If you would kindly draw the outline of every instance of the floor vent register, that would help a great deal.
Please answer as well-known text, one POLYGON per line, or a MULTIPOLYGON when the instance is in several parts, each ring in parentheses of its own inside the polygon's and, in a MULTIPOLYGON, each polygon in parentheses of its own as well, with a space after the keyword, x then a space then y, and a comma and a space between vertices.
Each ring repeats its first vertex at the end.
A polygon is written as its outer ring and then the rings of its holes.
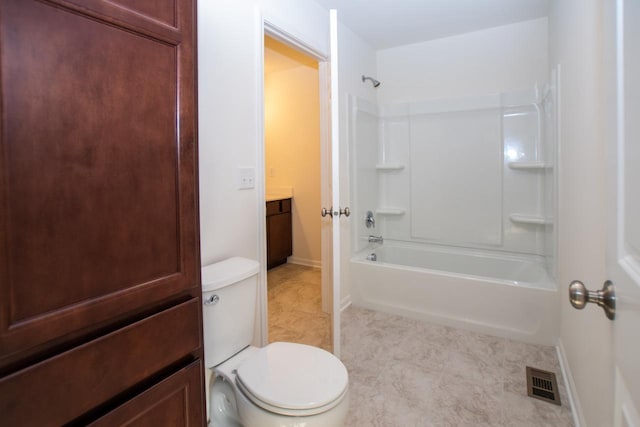
POLYGON ((526 366, 527 392, 528 396, 558 405, 561 405, 559 391, 555 374, 554 373, 526 366))

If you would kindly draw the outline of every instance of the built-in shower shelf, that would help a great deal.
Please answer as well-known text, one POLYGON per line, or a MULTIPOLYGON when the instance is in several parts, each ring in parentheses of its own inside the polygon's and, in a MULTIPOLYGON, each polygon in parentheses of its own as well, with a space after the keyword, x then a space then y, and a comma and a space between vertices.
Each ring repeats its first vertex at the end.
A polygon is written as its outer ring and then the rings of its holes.
POLYGON ((550 169, 552 166, 544 162, 540 162, 536 161, 528 162, 512 161, 507 163, 510 169, 523 170, 539 170, 550 169))
POLYGON ((529 224, 542 225, 550 224, 553 222, 549 219, 541 216, 534 215, 518 214, 510 214, 510 220, 515 223, 529 224))
POLYGON ((402 170, 406 167, 405 166, 404 164, 394 163, 386 163, 382 164, 377 164, 376 166, 376 170, 381 172, 385 172, 398 171, 402 170))
POLYGON ((402 208, 384 207, 382 208, 377 208, 376 210, 376 214, 383 215, 394 216, 404 215, 406 211, 406 209, 402 208))

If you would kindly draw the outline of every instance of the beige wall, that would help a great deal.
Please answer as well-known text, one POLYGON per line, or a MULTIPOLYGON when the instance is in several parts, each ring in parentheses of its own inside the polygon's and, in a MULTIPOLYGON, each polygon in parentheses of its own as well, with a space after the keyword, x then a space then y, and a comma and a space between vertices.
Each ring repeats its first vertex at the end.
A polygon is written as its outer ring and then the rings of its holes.
POLYGON ((320 143, 319 78, 317 62, 303 56, 294 50, 267 38, 265 49, 265 178, 267 194, 270 190, 282 187, 291 187, 293 191, 293 210, 292 214, 293 242, 293 253, 290 262, 320 267, 321 255, 321 218, 320 143))

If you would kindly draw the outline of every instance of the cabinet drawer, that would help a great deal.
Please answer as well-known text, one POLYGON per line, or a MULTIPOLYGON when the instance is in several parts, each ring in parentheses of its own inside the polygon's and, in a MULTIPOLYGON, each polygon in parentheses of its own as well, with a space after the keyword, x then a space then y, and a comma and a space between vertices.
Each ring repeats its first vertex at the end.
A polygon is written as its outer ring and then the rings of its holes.
POLYGON ((271 201, 266 203, 266 216, 282 213, 291 212, 291 199, 283 199, 279 200, 271 201))
POLYGON ((292 211, 291 210, 291 199, 285 199, 280 201, 281 203, 281 212, 283 213, 292 211))
POLYGON ((173 427, 200 426, 204 425, 204 414, 201 378, 202 365, 200 361, 196 361, 187 367, 177 372, 154 386, 143 392, 89 425, 91 427, 111 427, 135 425, 137 427, 173 427))
POLYGON ((10 375, 0 380, 0 411, 3 425, 11 426, 34 425, 43 426, 64 424, 76 418, 118 394, 201 348, 199 305, 199 299, 195 298, 139 321, 10 375))
POLYGON ((266 203, 266 215, 268 216, 272 215, 277 214, 280 212, 280 201, 272 201, 266 203))

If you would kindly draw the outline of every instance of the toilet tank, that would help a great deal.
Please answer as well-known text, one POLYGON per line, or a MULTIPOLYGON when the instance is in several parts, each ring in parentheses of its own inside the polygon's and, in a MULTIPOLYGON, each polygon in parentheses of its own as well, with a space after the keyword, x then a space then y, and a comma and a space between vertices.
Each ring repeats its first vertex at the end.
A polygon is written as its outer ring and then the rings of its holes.
POLYGON ((256 310, 257 288, 257 274, 260 270, 258 261, 238 257, 234 257, 202 267, 203 313, 204 347, 206 367, 211 368, 226 360, 252 343, 256 310))

